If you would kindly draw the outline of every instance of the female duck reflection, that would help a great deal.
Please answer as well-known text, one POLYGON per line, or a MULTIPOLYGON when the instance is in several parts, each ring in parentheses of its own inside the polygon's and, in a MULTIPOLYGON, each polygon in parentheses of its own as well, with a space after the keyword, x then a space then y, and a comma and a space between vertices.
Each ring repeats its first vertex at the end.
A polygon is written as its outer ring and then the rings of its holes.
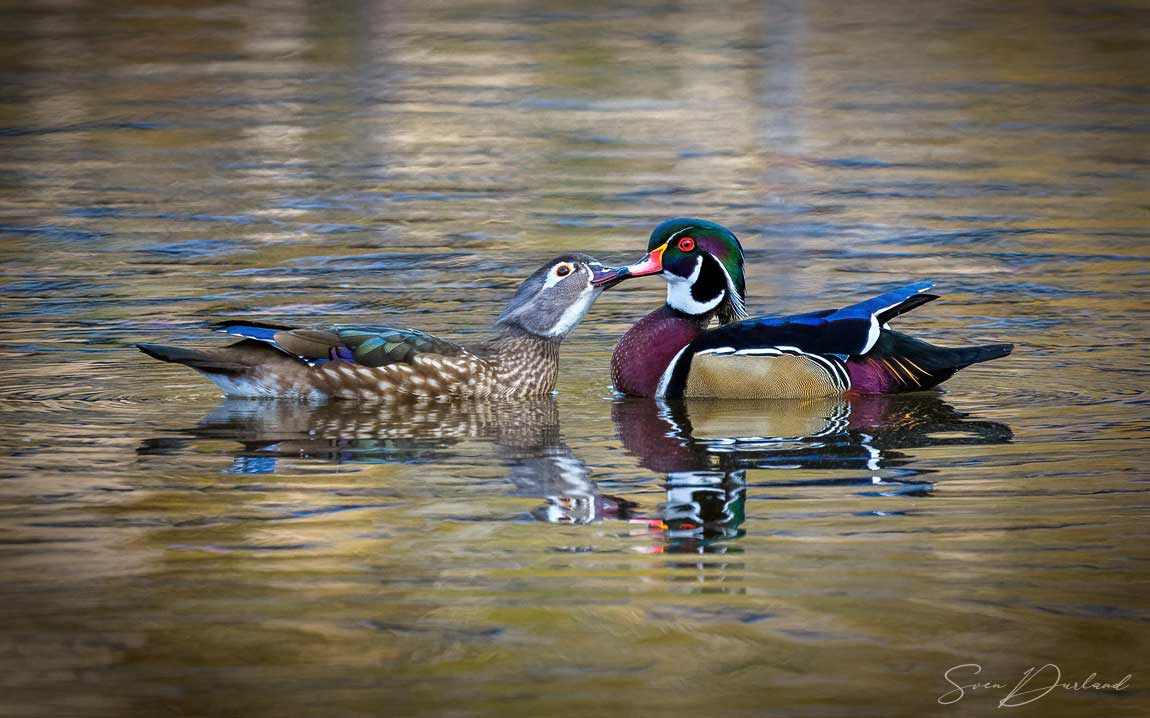
MULTIPOLYGON (((1007 443, 1013 436, 1006 424, 968 419, 934 394, 731 403, 702 400, 666 403, 644 398, 616 400, 611 414, 622 445, 646 469, 665 475, 666 502, 640 517, 637 503, 598 491, 587 467, 562 440, 558 408, 553 398, 507 404, 413 404, 382 407, 227 400, 189 432, 196 437, 234 440, 241 445, 227 472, 249 474, 275 473, 280 460, 291 456, 340 463, 458 463, 464 440, 492 443, 496 458, 509 468, 508 476, 517 496, 543 499, 547 503, 530 513, 534 518, 554 523, 588 524, 606 519, 630 519, 665 539, 666 551, 715 551, 744 532, 747 469, 786 469, 788 473, 768 482, 771 487, 790 486, 858 485, 868 493, 922 495, 933 487, 921 477, 931 470, 913 468, 911 458, 897 450, 930 446, 1007 443), (840 478, 803 478, 806 471, 836 472, 840 478)), ((186 437, 146 440, 141 454, 176 453, 190 442, 186 437)))
MULTIPOLYGON (((230 440, 240 443, 225 473, 244 474, 275 474, 286 459, 308 459, 340 464, 419 463, 455 464, 488 461, 463 443, 470 441, 493 445, 495 459, 506 466, 516 496, 545 499, 546 505, 530 513, 535 519, 558 523, 588 524, 608 518, 627 518, 634 504, 619 497, 599 493, 586 466, 562 440, 556 401, 549 398, 512 402, 370 404, 282 402, 235 399, 226 400, 190 430, 177 432, 199 438, 230 440)), ((143 455, 183 453, 192 440, 184 436, 147 439, 138 451, 143 455)))

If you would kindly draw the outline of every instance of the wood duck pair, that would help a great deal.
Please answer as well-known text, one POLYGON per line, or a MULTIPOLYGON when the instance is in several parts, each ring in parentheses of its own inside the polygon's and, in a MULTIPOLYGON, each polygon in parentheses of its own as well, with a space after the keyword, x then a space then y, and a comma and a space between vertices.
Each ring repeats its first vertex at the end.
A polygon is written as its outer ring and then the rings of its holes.
POLYGON ((602 291, 629 278, 657 274, 668 282, 666 303, 633 326, 617 344, 611 362, 615 388, 624 394, 660 398, 809 398, 853 393, 888 394, 932 388, 968 365, 1008 355, 1013 346, 1004 344, 949 349, 934 346, 889 329, 888 321, 938 297, 925 291, 933 285, 922 281, 845 308, 794 315, 746 318, 743 250, 732 231, 710 221, 684 218, 665 221, 654 229, 644 259, 627 267, 611 268, 584 254, 562 255, 543 266, 521 284, 487 340, 465 346, 414 330, 376 326, 342 325, 318 329, 239 321, 225 322, 218 327, 241 341, 215 350, 137 344, 146 355, 195 368, 231 396, 397 400, 427 398, 515 399, 544 397, 556 387, 559 345, 573 331, 602 291), (708 329, 713 318, 720 326, 708 329))

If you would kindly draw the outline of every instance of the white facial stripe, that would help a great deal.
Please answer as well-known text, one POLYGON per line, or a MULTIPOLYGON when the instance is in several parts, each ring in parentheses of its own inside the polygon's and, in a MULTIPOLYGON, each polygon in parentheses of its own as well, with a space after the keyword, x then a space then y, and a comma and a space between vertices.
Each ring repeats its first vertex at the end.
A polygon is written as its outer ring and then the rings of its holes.
POLYGON ((689 286, 697 279, 701 271, 702 257, 697 257, 696 264, 691 276, 687 278, 683 278, 678 275, 665 271, 658 275, 671 286, 667 289, 669 293, 672 287, 678 284, 685 284, 689 286))
POLYGON ((735 311, 736 318, 740 319, 744 319, 749 316, 746 310, 744 301, 740 295, 730 274, 727 270, 724 264, 716 259, 716 262, 722 270, 725 276, 729 294, 731 298, 731 302, 735 311))
POLYGON ((669 272, 664 272, 660 275, 668 283, 668 287, 666 303, 675 309, 688 314, 696 315, 706 313, 716 308, 726 296, 726 292, 720 292, 718 296, 710 302, 704 303, 699 302, 692 297, 691 289, 701 273, 703 257, 697 256, 695 268, 690 277, 684 278, 669 272))

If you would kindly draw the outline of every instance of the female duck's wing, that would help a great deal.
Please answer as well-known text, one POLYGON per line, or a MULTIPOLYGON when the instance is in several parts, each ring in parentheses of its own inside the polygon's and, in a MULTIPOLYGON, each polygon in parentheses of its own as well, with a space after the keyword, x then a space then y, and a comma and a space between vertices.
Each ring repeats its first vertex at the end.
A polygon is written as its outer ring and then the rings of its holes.
POLYGON ((443 356, 457 356, 467 353, 462 346, 420 331, 383 326, 351 325, 337 325, 326 328, 294 328, 282 325, 242 321, 228 321, 216 325, 218 329, 232 335, 265 343, 312 366, 335 360, 349 362, 369 367, 380 367, 400 363, 411 363, 418 354, 433 354, 443 356))
POLYGON ((919 282, 840 309, 785 316, 760 317, 724 325, 707 332, 683 349, 666 369, 656 395, 668 398, 695 396, 762 398, 795 398, 821 396, 847 391, 851 384, 845 361, 848 357, 864 355, 874 347, 884 326, 890 319, 937 298, 926 292, 934 283, 919 282))

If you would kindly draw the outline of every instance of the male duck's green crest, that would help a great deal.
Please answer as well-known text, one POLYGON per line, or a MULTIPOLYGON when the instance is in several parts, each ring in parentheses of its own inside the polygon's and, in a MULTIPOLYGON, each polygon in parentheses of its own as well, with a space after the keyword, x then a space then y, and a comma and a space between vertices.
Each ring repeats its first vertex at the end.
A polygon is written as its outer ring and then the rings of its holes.
POLYGON ((667 305, 680 312, 695 317, 717 316, 721 324, 746 317, 743 250, 736 236, 728 229, 714 222, 695 218, 678 218, 662 222, 654 229, 648 242, 647 253, 639 262, 620 269, 612 276, 604 276, 599 283, 609 286, 626 278, 656 274, 668 282, 667 305))

